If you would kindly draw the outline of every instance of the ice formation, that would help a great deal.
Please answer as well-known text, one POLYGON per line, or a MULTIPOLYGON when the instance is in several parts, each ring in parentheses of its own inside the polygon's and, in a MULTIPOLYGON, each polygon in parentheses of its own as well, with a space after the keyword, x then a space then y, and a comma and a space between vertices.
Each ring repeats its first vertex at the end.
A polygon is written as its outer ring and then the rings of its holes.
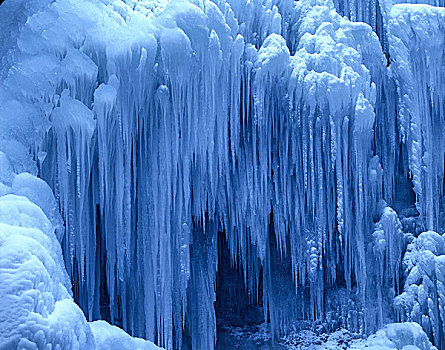
POLYGON ((42 252, 36 258, 44 264, 29 272, 43 279, 39 291, 44 302, 35 307, 47 323, 33 338, 18 334, 21 328, 0 330, 10 341, 59 339, 58 326, 81 348, 123 343, 122 347, 151 347, 103 322, 85 323, 104 318, 135 336, 142 337, 168 349, 214 349, 217 335, 215 307, 221 237, 226 240, 231 264, 240 271, 249 302, 259 305, 276 338, 290 330, 296 321, 307 320, 332 330, 341 327, 369 335, 391 321, 418 322, 436 346, 445 349, 444 325, 443 216, 445 85, 445 7, 443 0, 431 0, 421 4, 397 4, 390 0, 253 0, 174 0, 170 1, 74 0, 37 1, 7 0, 0 7, 0 193, 5 209, 1 260, 19 249, 42 252), (33 241, 21 248, 16 241, 31 235, 50 237, 52 248, 46 251, 33 241), (64 305, 78 322, 69 329, 55 305, 64 305), (86 316, 73 303, 63 263, 72 281, 74 298, 86 316), (61 261, 56 235, 64 253, 61 261))
POLYGON ((349 348, 351 350, 362 350, 366 349, 373 350, 396 350, 402 349, 409 350, 407 349, 416 350, 437 350, 431 343, 419 324, 413 322, 411 323, 407 322, 405 323, 399 323, 389 324, 364 341, 359 341, 351 344, 349 348))
POLYGON ((10 166, 6 161, 4 153, 0 153, 2 160, 0 174, 3 179, 12 179, 12 187, 3 183, 3 193, 0 197, 0 304, 0 349, 101 349, 117 349, 112 346, 123 342, 132 349, 141 349, 154 350, 159 348, 147 341, 131 337, 123 331, 109 325, 103 321, 89 324, 82 311, 73 301, 71 290, 71 282, 65 268, 60 244, 54 232, 60 226, 60 216, 55 210, 57 206, 51 190, 44 181, 28 173, 14 175, 10 166))
POLYGON ((2 306, 1 311, 0 344, 3 349, 43 348, 50 343, 54 348, 75 349, 94 349, 95 345, 93 335, 81 310, 73 301, 68 291, 71 291, 70 281, 64 267, 60 245, 56 238, 52 225, 40 208, 25 197, 9 194, 0 197, 0 271, 1 281, 0 294, 2 306))

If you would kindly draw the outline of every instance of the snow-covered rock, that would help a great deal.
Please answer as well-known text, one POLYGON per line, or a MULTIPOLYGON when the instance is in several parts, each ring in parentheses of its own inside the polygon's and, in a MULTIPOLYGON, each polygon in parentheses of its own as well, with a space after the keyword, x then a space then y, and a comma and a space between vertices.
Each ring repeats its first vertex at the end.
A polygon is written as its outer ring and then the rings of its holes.
POLYGON ((73 301, 69 292, 70 284, 62 259, 60 245, 57 240, 51 225, 42 210, 26 198, 13 195, 0 196, 0 298, 2 307, 0 309, 0 349, 41 349, 49 347, 63 349, 95 349, 94 337, 86 320, 81 310, 73 301))
POLYGON ((96 348, 102 350, 113 350, 117 349, 124 350, 160 350, 160 348, 148 341, 138 338, 134 338, 129 335, 123 330, 104 321, 96 321, 89 324, 94 336, 96 344, 96 348))
POLYGON ((433 231, 428 231, 420 234, 408 247, 407 252, 404 257, 404 265, 407 275, 403 293, 395 298, 395 304, 399 311, 402 319, 419 323, 431 339, 437 344, 443 344, 444 340, 443 329, 443 324, 445 301, 445 240, 443 236, 433 231))
POLYGON ((370 336, 365 341, 356 341, 348 348, 352 350, 366 349, 369 350, 437 350, 431 343, 420 325, 414 322, 406 322, 404 323, 395 323, 387 325, 381 330, 370 336))
MULTIPOLYGON (((103 321, 88 323, 81 309, 75 304, 71 295, 71 283, 65 270, 61 249, 54 232, 54 227, 40 208, 26 197, 8 194, 0 197, 0 349, 8 350, 19 349, 54 349, 79 350, 132 349, 151 350, 160 349, 150 342, 141 339, 133 338, 122 330, 103 321)), ((54 201, 52 194, 42 181, 30 175, 22 175, 15 184, 15 189, 20 188, 37 202, 47 205, 54 201), (31 190, 27 185, 31 183, 38 185, 31 190)))

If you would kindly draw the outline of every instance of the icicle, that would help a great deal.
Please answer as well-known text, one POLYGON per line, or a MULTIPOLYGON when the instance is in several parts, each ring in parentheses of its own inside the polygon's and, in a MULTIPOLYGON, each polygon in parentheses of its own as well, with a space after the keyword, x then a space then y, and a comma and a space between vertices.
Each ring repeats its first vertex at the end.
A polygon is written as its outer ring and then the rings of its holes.
MULTIPOLYGON (((182 339, 190 337, 193 348, 213 349, 216 340, 215 293, 218 231, 225 232, 232 264, 243 269, 245 287, 254 299, 263 294, 264 318, 271 320, 274 337, 287 330, 296 318, 318 321, 331 316, 330 295, 343 289, 357 304, 346 307, 338 325, 368 333, 384 323, 387 290, 400 291, 398 262, 402 244, 399 218, 389 208, 379 213, 382 198, 391 206, 396 200, 396 182, 412 173, 418 208, 430 229, 438 227, 443 169, 442 145, 443 97, 443 65, 442 10, 435 10, 431 28, 420 27, 413 35, 404 6, 394 8, 390 17, 386 1, 252 1, 172 1, 156 9, 156 17, 140 4, 133 8, 121 1, 91 4, 88 12, 70 0, 58 0, 41 15, 37 15, 24 25, 39 41, 19 41, 20 70, 12 67, 3 84, 15 98, 0 107, 0 116, 13 112, 24 119, 28 110, 44 119, 50 116, 52 129, 45 137, 46 147, 34 146, 47 154, 41 165, 41 173, 55 189, 66 225, 65 257, 76 286, 75 295, 90 319, 100 317, 100 293, 110 297, 110 319, 136 335, 151 339, 168 349, 182 347, 182 339), (383 23, 393 29, 388 37, 394 62, 390 71, 374 28, 383 23), (66 11, 90 26, 69 26, 63 4, 71 5, 66 11), (379 301, 379 319, 369 313, 368 298, 379 301), (371 25, 351 22, 334 11, 334 4, 341 13, 371 25), (423 42, 416 55, 409 55, 414 42, 423 42), (405 163, 404 146, 408 148, 409 167, 405 163), (390 276, 383 276, 382 267, 390 270, 390 276), (63 37, 67 47, 61 47, 59 38, 63 37), (43 65, 39 73, 30 68, 43 65), (424 42, 436 37, 437 44, 424 42), (435 54, 425 58, 430 48, 435 54), (434 67, 431 75, 426 63, 434 67), (378 291, 373 285, 382 282, 378 291), (415 90, 411 80, 419 83, 415 90)), ((9 128, 5 135, 27 132, 9 128)), ((437 336, 437 311, 432 326, 437 336)), ((378 27, 377 34, 386 35, 386 29, 378 27)), ((427 18, 421 7, 416 13, 427 18)))

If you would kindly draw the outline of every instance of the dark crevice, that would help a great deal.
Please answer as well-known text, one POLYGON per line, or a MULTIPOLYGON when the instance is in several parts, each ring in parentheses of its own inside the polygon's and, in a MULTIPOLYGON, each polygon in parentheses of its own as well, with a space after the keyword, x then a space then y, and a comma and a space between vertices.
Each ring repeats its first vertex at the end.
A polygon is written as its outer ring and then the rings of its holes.
POLYGON ((228 244, 224 232, 218 232, 218 264, 217 281, 215 309, 217 322, 217 327, 226 326, 239 326, 259 324, 263 322, 262 293, 262 280, 260 279, 260 284, 258 289, 260 294, 256 300, 252 300, 245 285, 243 269, 239 261, 235 262, 231 261, 228 244))

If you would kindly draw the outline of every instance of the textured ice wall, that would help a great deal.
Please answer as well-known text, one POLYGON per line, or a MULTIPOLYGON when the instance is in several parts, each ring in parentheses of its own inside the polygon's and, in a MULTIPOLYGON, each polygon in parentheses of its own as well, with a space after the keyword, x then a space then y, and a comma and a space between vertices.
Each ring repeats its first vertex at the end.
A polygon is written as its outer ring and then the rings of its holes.
POLYGON ((354 21, 362 21, 369 24, 378 35, 385 53, 388 55, 389 51, 388 42, 388 33, 390 30, 388 27, 388 22, 390 18, 390 12, 393 6, 393 5, 405 3, 412 4, 428 4, 434 6, 445 7, 445 0, 351 0, 332 0, 338 12, 354 21))
POLYGON ((444 157, 444 142, 445 94, 444 90, 445 78, 445 8, 434 7, 426 5, 397 5, 392 8, 389 24, 390 41, 390 53, 393 58, 391 68, 397 83, 399 103, 398 116, 402 139, 407 145, 409 160, 409 167, 412 173, 417 208, 421 216, 425 218, 425 228, 432 230, 439 230, 443 225, 440 218, 440 199, 443 193, 444 157))

